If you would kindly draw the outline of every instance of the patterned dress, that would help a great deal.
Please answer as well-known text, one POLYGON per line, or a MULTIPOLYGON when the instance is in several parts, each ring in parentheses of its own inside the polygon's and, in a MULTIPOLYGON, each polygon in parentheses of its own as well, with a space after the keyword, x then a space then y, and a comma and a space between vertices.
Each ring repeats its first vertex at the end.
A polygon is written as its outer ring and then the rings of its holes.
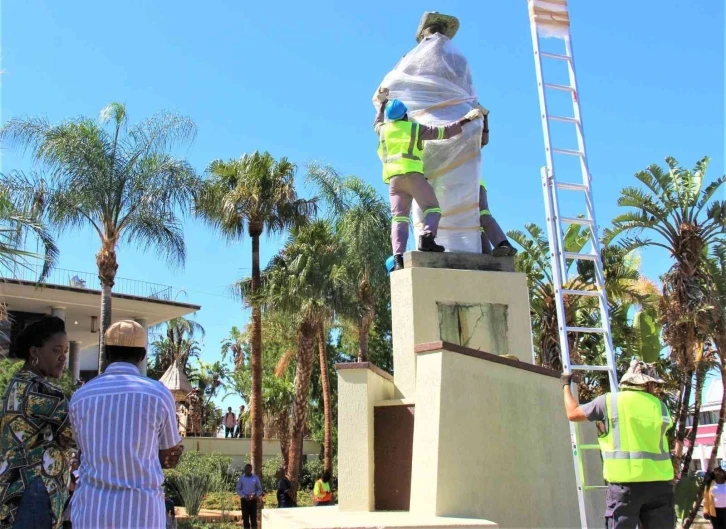
POLYGON ((75 446, 68 416, 68 402, 61 389, 31 371, 21 370, 11 380, 2 401, 0 420, 0 515, 0 529, 12 528, 21 498, 25 490, 37 476, 42 479, 48 492, 55 527, 60 527, 64 505, 68 497, 69 471, 69 453, 75 446))

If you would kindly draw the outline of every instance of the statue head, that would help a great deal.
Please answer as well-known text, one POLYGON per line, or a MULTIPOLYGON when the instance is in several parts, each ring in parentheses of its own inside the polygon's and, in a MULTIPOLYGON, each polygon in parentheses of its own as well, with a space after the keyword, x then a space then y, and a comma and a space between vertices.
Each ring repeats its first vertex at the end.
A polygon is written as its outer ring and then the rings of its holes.
POLYGON ((449 15, 446 15, 435 12, 425 12, 418 26, 416 37, 417 43, 427 37, 439 33, 452 40, 459 28, 459 22, 457 18, 449 15))

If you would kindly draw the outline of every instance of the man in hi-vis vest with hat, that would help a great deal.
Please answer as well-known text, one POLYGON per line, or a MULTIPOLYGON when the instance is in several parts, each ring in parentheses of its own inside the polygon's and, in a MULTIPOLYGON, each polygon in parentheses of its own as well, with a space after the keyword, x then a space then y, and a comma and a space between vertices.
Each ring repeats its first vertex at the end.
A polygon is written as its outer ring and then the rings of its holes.
POLYGON ((620 392, 601 395, 590 403, 578 405, 571 391, 572 374, 566 373, 562 375, 565 408, 570 422, 599 421, 606 426, 599 436, 599 443, 603 462, 603 476, 608 485, 605 516, 607 529, 635 529, 640 522, 642 528, 672 529, 676 523, 674 503, 674 473, 666 434, 673 424, 666 405, 655 396, 656 386, 665 382, 657 375, 654 366, 634 359, 620 382, 620 392))
POLYGON ((403 254, 406 248, 409 230, 409 218, 412 201, 414 198, 424 214, 424 226, 418 244, 418 251, 444 252, 445 248, 434 242, 442 212, 432 186, 425 178, 423 151, 425 141, 449 139, 461 133, 464 124, 483 117, 483 111, 479 108, 472 109, 460 120, 445 126, 437 127, 425 125, 409 121, 407 108, 403 102, 397 99, 387 101, 388 89, 380 88, 377 96, 380 106, 374 122, 374 129, 379 137, 378 155, 383 165, 383 181, 388 184, 392 218, 391 236, 394 262, 394 270, 403 269, 403 254))

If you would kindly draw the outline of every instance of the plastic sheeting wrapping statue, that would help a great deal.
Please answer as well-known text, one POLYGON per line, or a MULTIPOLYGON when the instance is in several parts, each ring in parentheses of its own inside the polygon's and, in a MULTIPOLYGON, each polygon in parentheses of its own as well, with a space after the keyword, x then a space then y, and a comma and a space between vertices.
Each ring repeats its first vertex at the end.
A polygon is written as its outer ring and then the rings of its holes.
MULTIPOLYGON (((391 98, 399 99, 407 106, 410 119, 426 125, 442 126, 459 119, 476 106, 477 98, 467 60, 444 34, 436 33, 422 39, 414 49, 401 59, 394 69, 385 76, 380 86, 388 89, 391 98)), ((465 126, 462 134, 448 140, 428 142, 424 154, 425 175, 435 190, 442 212, 437 241, 450 251, 481 253, 481 245, 478 197, 481 173, 481 160, 482 120, 475 120, 465 126)), ((413 211, 414 229, 417 240, 423 225, 423 213, 417 205, 413 211)), ((374 105, 378 104, 374 94, 374 105)))

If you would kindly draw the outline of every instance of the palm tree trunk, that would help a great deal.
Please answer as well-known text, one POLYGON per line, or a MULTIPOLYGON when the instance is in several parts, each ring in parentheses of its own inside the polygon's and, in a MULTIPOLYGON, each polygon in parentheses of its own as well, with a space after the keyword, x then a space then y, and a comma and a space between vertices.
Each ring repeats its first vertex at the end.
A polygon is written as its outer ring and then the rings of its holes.
POLYGON ((297 347, 296 358, 297 362, 295 379, 294 383, 295 387, 294 404, 292 426, 290 433, 288 472, 288 479, 297 486, 300 465, 304 431, 307 415, 308 397, 312 368, 313 355, 316 333, 315 324, 305 320, 298 329, 297 336, 297 347))
POLYGON ((368 361, 368 346, 370 329, 372 325, 375 313, 374 309, 371 305, 370 308, 366 311, 365 315, 360 318, 358 328, 359 349, 358 354, 358 362, 364 362, 368 361))
POLYGON ((278 416, 276 421, 278 425, 278 436, 281 452, 283 471, 287 473, 289 466, 289 446, 290 442, 289 429, 289 416, 286 411, 278 416))
POLYGON ((677 428, 674 440, 674 458, 673 462, 676 475, 679 475, 681 466, 683 452, 684 440, 686 436, 686 424, 688 415, 690 396, 692 387, 693 371, 688 369, 684 376, 681 402, 680 409, 680 414, 677 420, 677 428))
MULTIPOLYGON (((717 458, 717 454, 723 432, 724 420, 726 416, 726 390, 722 394, 722 399, 720 405, 716 434, 713 443, 707 469, 702 470, 709 470, 715 467, 717 458)), ((706 481, 704 480, 699 487, 697 494, 696 500, 688 516, 683 523, 683 529, 689 529, 693 523, 697 515, 702 502, 705 490, 706 481)), ((723 385, 726 389, 726 368, 722 364, 720 371, 723 385)), ((726 349, 718 349, 722 350, 726 351, 726 349)), ((723 344, 726 348, 726 343, 723 344)))
POLYGON ((698 365, 696 372, 696 376, 693 423, 687 436, 688 444, 681 466, 681 472, 680 477, 688 475, 688 469, 690 465, 695 447, 696 436, 700 420, 700 411, 702 400, 702 393, 705 376, 705 371, 702 365, 698 365))
POLYGON ((259 233, 255 231, 250 233, 252 240, 252 346, 250 362, 251 366, 251 395, 250 410, 251 432, 251 459, 254 473, 262 480, 263 419, 262 400, 262 362, 261 311, 255 296, 260 287, 260 276, 259 233))
POLYGON ((112 287, 109 285, 102 285, 101 296, 100 316, 99 343, 99 359, 98 370, 99 374, 104 372, 108 365, 108 359, 106 350, 105 337, 106 330, 110 327, 112 318, 112 287))
POLYGON ((332 473, 332 419, 330 397, 329 375, 328 370, 326 348, 327 343, 324 328, 324 323, 320 322, 318 326, 318 338, 319 360, 320 367, 323 397, 324 419, 324 436, 323 451, 324 471, 332 473))
POLYGON ((98 276, 102 287, 101 294, 100 320, 99 339, 99 374, 105 371, 108 363, 105 340, 105 333, 111 324, 112 318, 112 290, 118 265, 116 259, 115 242, 107 239, 102 241, 102 247, 96 256, 96 260, 98 269, 98 276))

